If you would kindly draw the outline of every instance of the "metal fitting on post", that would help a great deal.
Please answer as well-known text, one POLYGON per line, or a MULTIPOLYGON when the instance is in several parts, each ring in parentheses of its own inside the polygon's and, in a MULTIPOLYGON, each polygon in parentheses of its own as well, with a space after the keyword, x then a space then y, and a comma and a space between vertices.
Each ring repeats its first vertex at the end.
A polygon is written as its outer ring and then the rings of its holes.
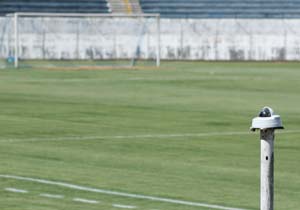
POLYGON ((281 119, 279 115, 274 114, 274 111, 269 107, 264 107, 259 113, 258 117, 253 118, 252 123, 252 125, 250 129, 251 131, 255 131, 257 129, 263 130, 268 129, 282 129, 284 128, 282 125, 281 119))

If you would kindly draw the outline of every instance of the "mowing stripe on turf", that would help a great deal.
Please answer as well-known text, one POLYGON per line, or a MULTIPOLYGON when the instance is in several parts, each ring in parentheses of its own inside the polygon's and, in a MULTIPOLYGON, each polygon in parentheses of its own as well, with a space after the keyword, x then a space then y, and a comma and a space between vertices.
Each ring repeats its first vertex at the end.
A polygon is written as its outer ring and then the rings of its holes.
POLYGON ((5 188, 6 191, 17 193, 28 193, 28 191, 27 190, 12 188, 5 188))
MULTIPOLYGON (((76 136, 54 137, 50 137, 28 138, 14 138, 0 139, 0 143, 3 142, 30 142, 49 141, 82 141, 87 140, 108 139, 134 139, 145 138, 143 139, 152 138, 166 138, 166 139, 170 138, 191 137, 200 137, 221 136, 225 136, 246 135, 250 135, 253 133, 249 131, 250 132, 218 132, 198 133, 194 133, 172 134, 155 134, 133 135, 126 135, 104 136, 76 136)), ((282 134, 289 133, 300 133, 300 130, 291 130, 289 131, 280 131, 278 132, 282 134)))
POLYGON ((181 200, 180 200, 169 198, 167 198, 151 196, 136 194, 121 192, 94 188, 81 186, 73 184, 63 182, 53 181, 43 179, 26 177, 12 175, 8 175, 0 174, 0 178, 12 179, 37 183, 49 185, 59 186, 82 191, 98 193, 116 196, 128 197, 129 198, 142 199, 146 200, 162 202, 189 206, 208 207, 206 208, 225 210, 245 210, 245 209, 230 207, 223 206, 219 205, 208 204, 204 203, 181 200))
POLYGON ((39 196, 48 198, 61 199, 65 197, 62 195, 52 194, 42 193, 40 194, 39 195, 39 196))
POLYGON ((100 202, 95 200, 91 200, 80 198, 74 198, 73 201, 84 203, 93 204, 97 204, 100 202))
POLYGON ((133 206, 118 204, 114 204, 111 206, 118 208, 130 209, 134 209, 138 207, 134 206, 133 206))

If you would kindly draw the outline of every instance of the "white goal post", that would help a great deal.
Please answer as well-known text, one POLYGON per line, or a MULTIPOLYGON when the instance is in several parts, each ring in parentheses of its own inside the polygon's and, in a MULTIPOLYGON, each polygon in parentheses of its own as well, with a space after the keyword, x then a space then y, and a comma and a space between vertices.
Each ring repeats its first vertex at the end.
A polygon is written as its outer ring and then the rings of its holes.
POLYGON ((115 66, 113 65, 133 67, 139 59, 144 63, 151 60, 156 67, 160 66, 160 14, 82 14, 72 13, 68 14, 54 13, 16 13, 8 15, 8 17, 13 17, 14 29, 14 66, 17 68, 21 66, 20 63, 24 61, 33 61, 32 63, 45 62, 41 65, 51 61, 60 62, 65 64, 72 60, 72 66, 83 66, 88 67, 93 60, 92 66, 115 66), (74 64, 76 60, 79 64, 74 64))

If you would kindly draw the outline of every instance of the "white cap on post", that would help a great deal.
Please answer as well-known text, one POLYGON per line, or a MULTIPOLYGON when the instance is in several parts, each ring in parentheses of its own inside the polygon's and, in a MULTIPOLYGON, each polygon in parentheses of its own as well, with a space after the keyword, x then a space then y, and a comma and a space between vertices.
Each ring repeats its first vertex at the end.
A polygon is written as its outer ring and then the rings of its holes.
POLYGON ((263 130, 268 129, 282 129, 284 128, 282 125, 281 119, 279 115, 275 115, 273 110, 269 107, 264 107, 259 114, 259 116, 252 119, 252 125, 250 129, 251 131, 255 131, 257 129, 263 130))

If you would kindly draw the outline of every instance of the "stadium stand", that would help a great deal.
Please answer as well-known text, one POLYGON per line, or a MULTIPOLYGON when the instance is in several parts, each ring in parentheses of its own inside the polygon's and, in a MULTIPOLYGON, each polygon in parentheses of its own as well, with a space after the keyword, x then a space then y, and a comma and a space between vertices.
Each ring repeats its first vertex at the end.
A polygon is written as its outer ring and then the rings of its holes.
POLYGON ((106 0, 46 0, 48 1, 42 0, 0 0, 0 14, 4 15, 8 13, 21 12, 45 12, 66 13, 109 13, 109 9, 106 0))
POLYGON ((300 0, 140 0, 141 7, 144 13, 160 13, 161 17, 170 18, 300 18, 300 0))

